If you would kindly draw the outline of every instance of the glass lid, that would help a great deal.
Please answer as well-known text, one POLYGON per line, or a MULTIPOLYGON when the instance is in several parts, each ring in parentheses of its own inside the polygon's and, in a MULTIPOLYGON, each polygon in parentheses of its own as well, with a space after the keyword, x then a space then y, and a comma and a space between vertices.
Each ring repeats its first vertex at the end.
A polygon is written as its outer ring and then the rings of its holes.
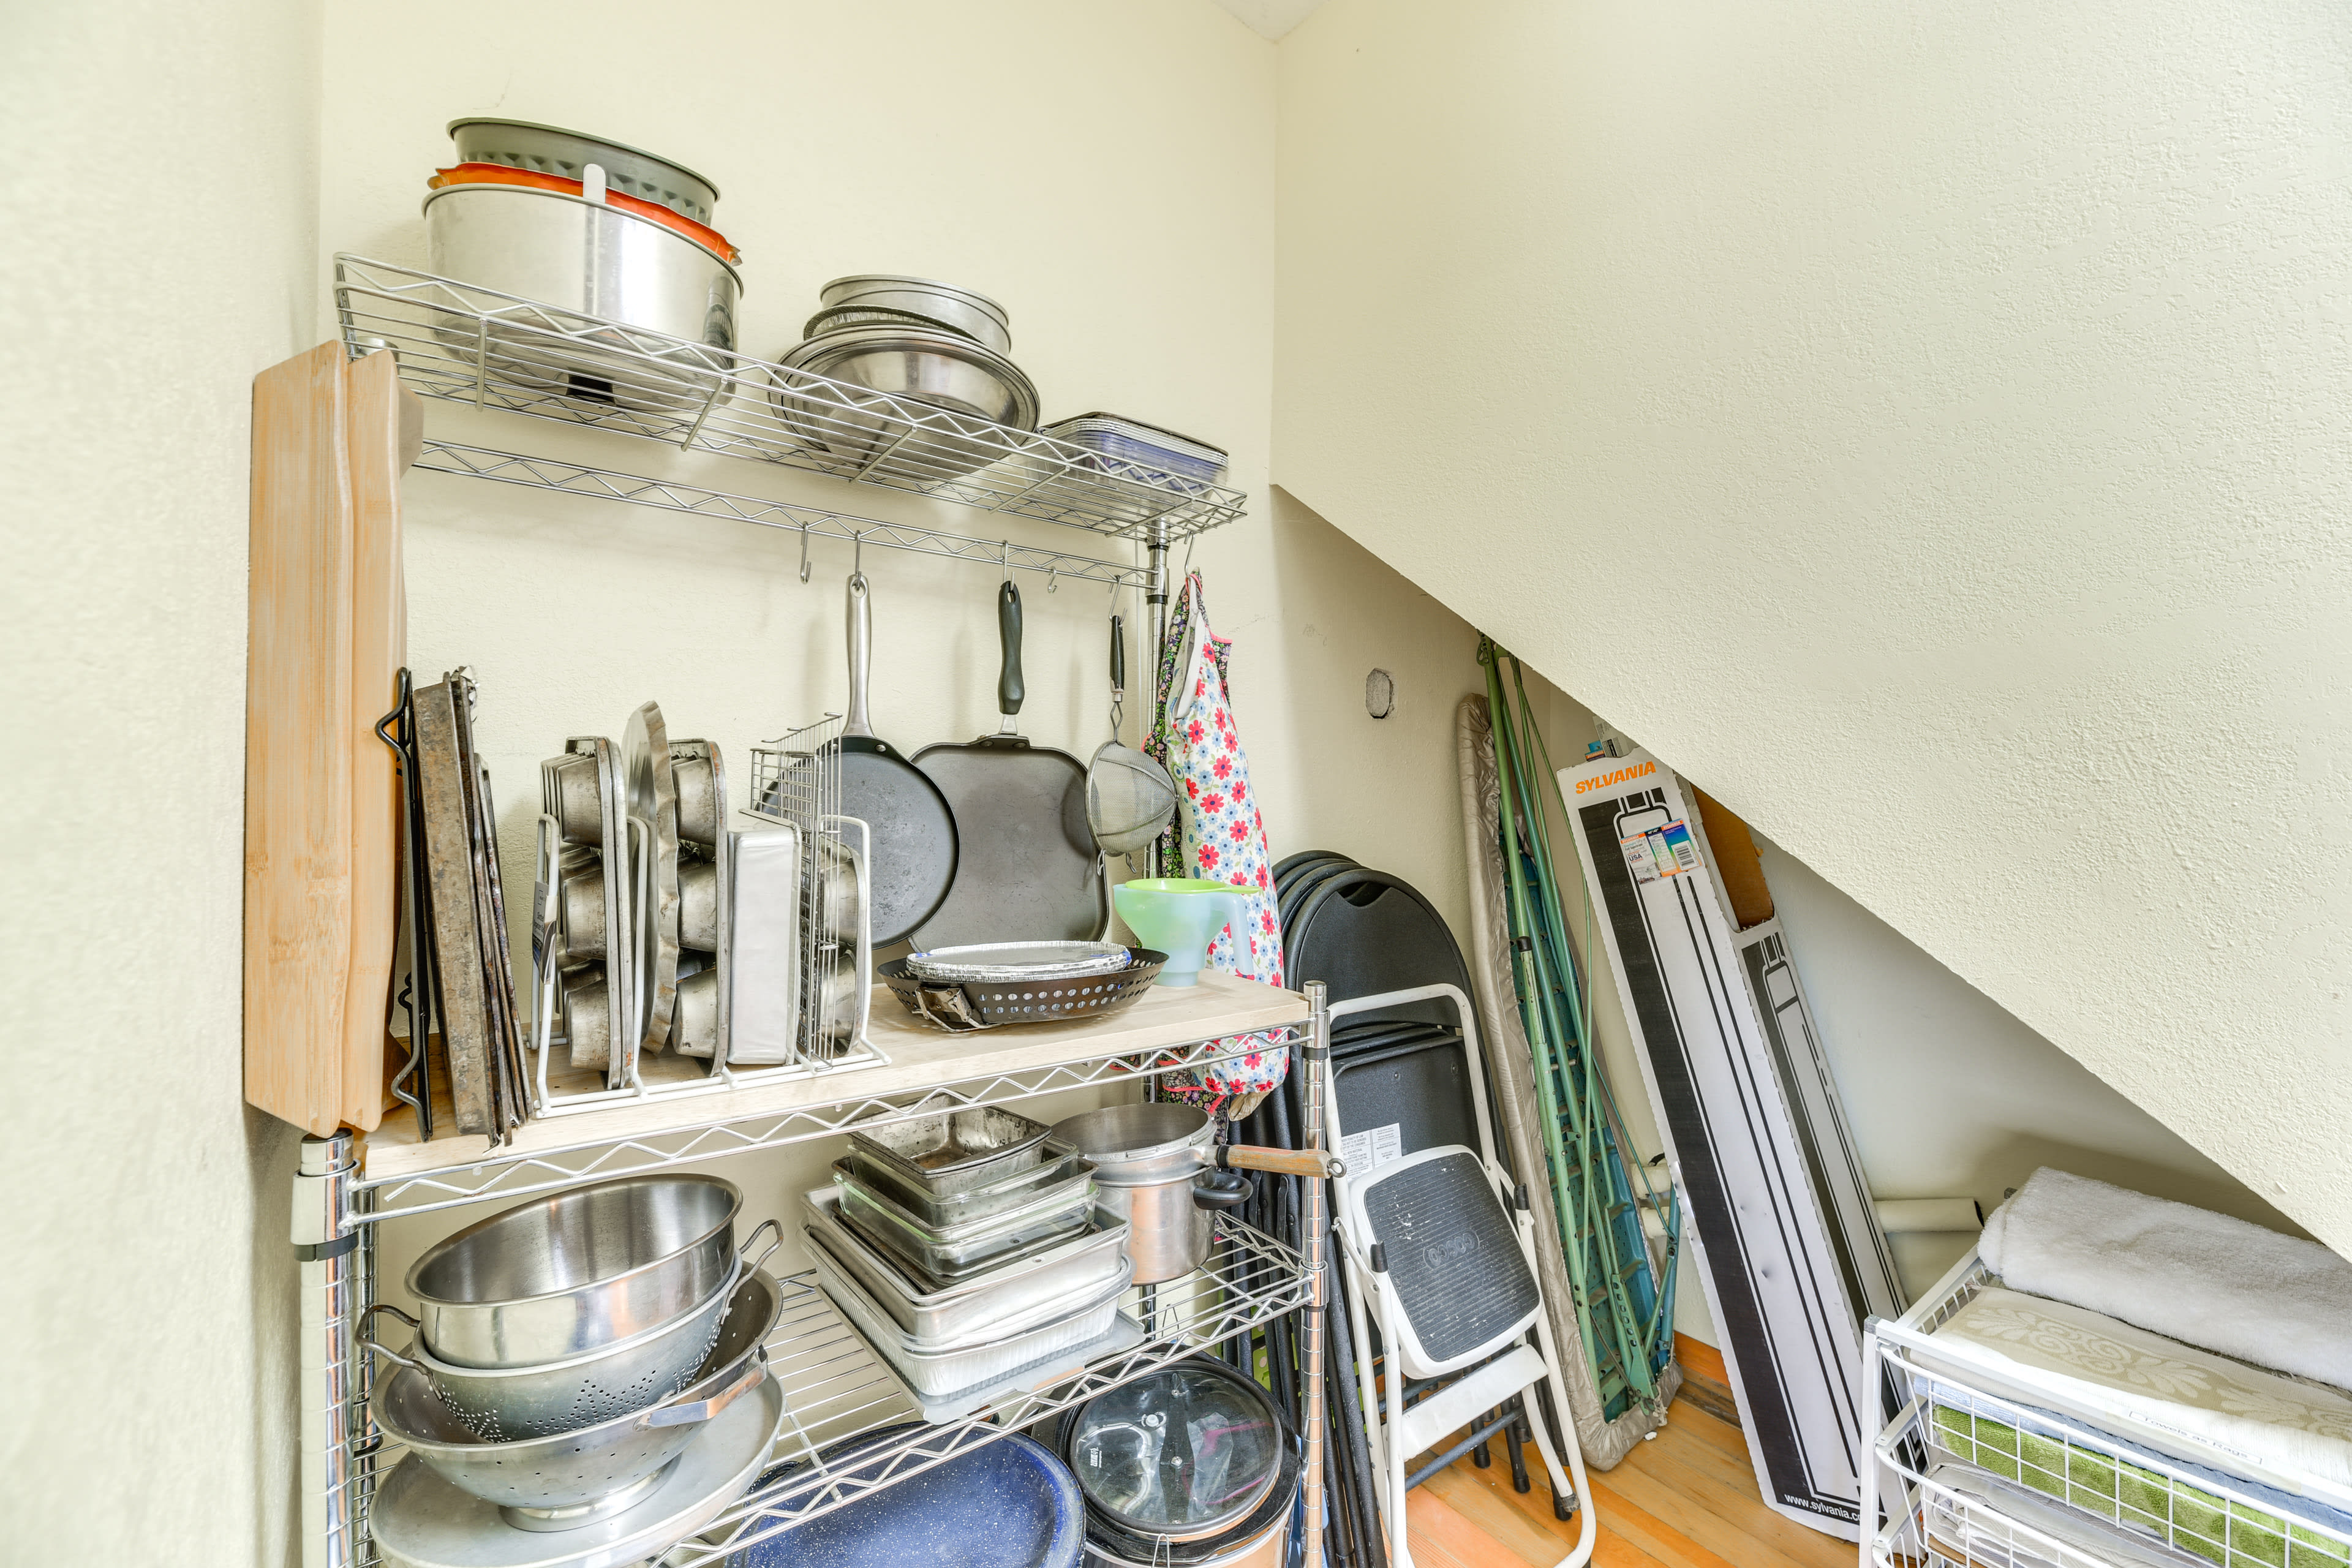
POLYGON ((1140 1534, 1195 1536, 1211 1532, 1248 1514, 1273 1483, 1280 1458, 1280 1435, 1265 1396, 1239 1378, 1181 1363, 1100 1396, 1081 1409, 1071 1433, 1069 1463, 1086 1496, 1124 1527, 1140 1534))

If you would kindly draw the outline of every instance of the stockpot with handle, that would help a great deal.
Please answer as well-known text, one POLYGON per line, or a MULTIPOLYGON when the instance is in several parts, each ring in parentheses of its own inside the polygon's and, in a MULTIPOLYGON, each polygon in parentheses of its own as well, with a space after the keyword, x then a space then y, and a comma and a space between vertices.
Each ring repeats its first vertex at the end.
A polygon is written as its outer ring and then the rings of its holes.
POLYGON ((1129 1221, 1129 1251, 1136 1265, 1133 1284, 1152 1284, 1180 1278, 1200 1267, 1208 1255, 1216 1212, 1238 1207, 1250 1196, 1250 1184, 1235 1173, 1250 1169, 1322 1179, 1345 1173, 1339 1160, 1325 1152, 1217 1144, 1218 1121, 1195 1106, 1172 1101, 1105 1107, 1055 1123, 1051 1134, 1096 1165, 1097 1204, 1129 1221))

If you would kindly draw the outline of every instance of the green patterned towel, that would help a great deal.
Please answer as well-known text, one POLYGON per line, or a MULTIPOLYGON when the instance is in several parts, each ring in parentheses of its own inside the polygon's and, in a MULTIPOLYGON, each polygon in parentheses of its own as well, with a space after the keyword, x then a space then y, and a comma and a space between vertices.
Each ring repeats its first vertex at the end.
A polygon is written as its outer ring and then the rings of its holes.
POLYGON ((2130 1529, 2137 1529, 2225 1568, 2321 1568, 2325 1565, 2352 1565, 2352 1549, 2272 1513, 2174 1480, 2153 1471, 1937 1401, 1931 1409, 1936 1442, 1955 1458, 2130 1529))

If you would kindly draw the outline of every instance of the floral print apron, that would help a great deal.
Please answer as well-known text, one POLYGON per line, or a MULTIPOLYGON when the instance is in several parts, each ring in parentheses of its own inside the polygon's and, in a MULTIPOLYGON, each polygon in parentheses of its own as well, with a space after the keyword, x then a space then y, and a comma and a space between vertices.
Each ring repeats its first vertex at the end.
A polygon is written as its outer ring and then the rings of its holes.
MULTIPOLYGON (((1163 876, 1205 879, 1233 884, 1247 895, 1244 920, 1222 930, 1208 947, 1207 966, 1279 986, 1283 982, 1283 945, 1265 826, 1226 693, 1230 641, 1214 637, 1207 622, 1202 579, 1192 573, 1179 595, 1161 652, 1156 731, 1147 750, 1167 766, 1180 787, 1176 832, 1163 836, 1155 845, 1155 870, 1163 876)), ((1169 1092, 1220 1109, 1234 1096, 1257 1097, 1281 1083, 1287 1071, 1287 1050, 1262 1037, 1250 1037, 1251 1051, 1168 1081, 1169 1092)))

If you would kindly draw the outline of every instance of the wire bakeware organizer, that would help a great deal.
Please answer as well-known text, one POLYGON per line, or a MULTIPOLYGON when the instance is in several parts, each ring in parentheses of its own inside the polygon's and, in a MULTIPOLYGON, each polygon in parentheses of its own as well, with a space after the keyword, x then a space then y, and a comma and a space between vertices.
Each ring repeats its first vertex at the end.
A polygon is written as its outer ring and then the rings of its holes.
MULTIPOLYGON (((796 937, 799 1007, 793 1048, 783 1061, 759 1065, 647 1054, 643 1050, 644 1008, 641 1001, 621 1049, 625 1054, 618 1082, 608 1085, 603 1068, 591 1075, 564 1070, 561 1011, 550 1005, 554 952, 543 942, 533 943, 535 1008, 530 1039, 533 1116, 579 1114, 640 1100, 711 1095, 809 1076, 884 1065, 889 1058, 867 1038, 871 997, 867 985, 806 984, 841 966, 858 977, 871 974, 870 927, 862 915, 871 901, 865 823, 841 815, 839 741, 844 721, 830 715, 753 750, 752 815, 793 827, 803 847, 796 937), (826 931, 824 912, 845 900, 859 914, 851 936, 826 931)), ((618 902, 623 919, 637 929, 652 917, 652 857, 644 849, 651 829, 634 820, 626 841, 631 896, 618 902)), ((642 929, 632 931, 630 951, 642 947, 642 929)), ((541 883, 550 876, 543 834, 541 883)), ((722 910, 732 902, 730 888, 721 893, 722 910)))
POLYGON ((2138 1568, 2147 1563, 2211 1564, 2216 1568, 2343 1568, 2352 1562, 2352 1526, 2328 1504, 2315 1502, 2299 1479, 2181 1431, 2089 1409, 2021 1363, 2001 1380, 1938 1355, 1933 1331, 1999 1280, 1972 1253, 1898 1321, 1873 1321, 1865 1333, 1864 1387, 1875 1386, 1882 1422, 1864 1482, 1861 1563, 1885 1568, 2138 1568))

